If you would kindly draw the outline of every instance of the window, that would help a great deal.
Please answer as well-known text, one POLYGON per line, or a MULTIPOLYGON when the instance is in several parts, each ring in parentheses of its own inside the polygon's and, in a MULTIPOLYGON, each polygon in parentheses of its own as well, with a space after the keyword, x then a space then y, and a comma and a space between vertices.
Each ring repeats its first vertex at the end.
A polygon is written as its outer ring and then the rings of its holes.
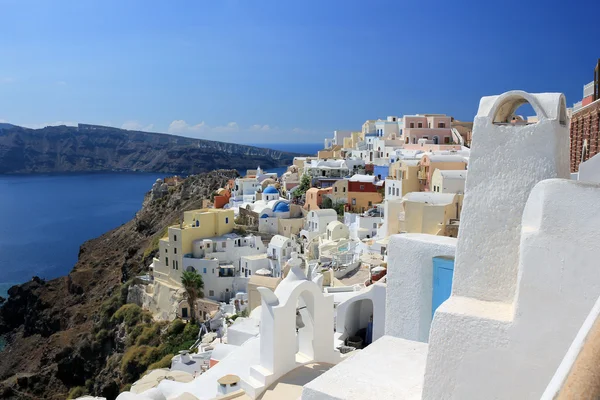
POLYGON ((214 296, 214 290, 209 290, 209 296, 214 296))
POLYGON ((177 248, 174 248, 174 254, 177 254, 177 248))
POLYGON ((199 227, 199 220, 197 220, 195 225, 197 226, 195 227, 199 227))
POLYGON ((169 262, 169 260, 167 256, 165 259, 165 264, 168 268, 169 262))
POLYGON ((207 268, 203 268, 203 273, 206 274, 207 272, 207 268))
POLYGON ((174 235, 173 240, 176 241, 177 241, 177 237, 178 236, 174 235))
POLYGON ((418 128, 422 128, 422 124, 420 121, 418 124, 418 128))
POLYGON ((356 198, 352 198, 352 205, 355 206, 356 204, 356 198))
POLYGON ((168 253, 168 249, 165 248, 165 253, 168 253))
POLYGON ((346 188, 344 186, 342 191, 345 192, 346 192, 346 188))
POLYGON ((410 124, 410 128, 414 128, 414 124, 412 121, 410 124))
POLYGON ((399 196, 399 188, 396 188, 396 196, 399 196))
POLYGON ((364 185, 360 185, 360 190, 363 191, 364 189, 364 185))
POLYGON ((373 223, 373 227, 374 229, 377 228, 377 224, 375 223, 373 223))
POLYGON ((225 223, 228 224, 229 223, 229 219, 227 216, 225 219, 225 223))
POLYGON ((440 122, 439 124, 438 122, 438 128, 445 128, 445 124, 444 122, 440 122))
POLYGON ((226 243, 224 240, 222 243, 222 248, 225 248, 226 247, 226 243))
POLYGON ((369 207, 373 206, 372 205, 372 201, 369 201, 368 204, 369 207))
POLYGON ((444 139, 444 143, 447 144, 451 143, 450 142, 450 137, 445 137, 444 139))
POLYGON ((229 289, 227 288, 224 290, 227 292, 229 292, 229 289))
POLYGON ((338 188, 336 187, 334 187, 334 192, 336 192, 337 194, 338 188))
POLYGON ((176 263, 175 265, 176 261, 174 259, 172 263, 173 269, 175 269, 175 267, 176 263))
POLYGON ((248 270, 248 275, 251 275, 252 273, 252 271, 250 270, 248 270))
POLYGON ((417 138, 415 137, 413 137, 413 144, 416 144, 417 142, 417 138))
POLYGON ((213 267, 212 271, 213 275, 215 273, 215 269, 213 267))

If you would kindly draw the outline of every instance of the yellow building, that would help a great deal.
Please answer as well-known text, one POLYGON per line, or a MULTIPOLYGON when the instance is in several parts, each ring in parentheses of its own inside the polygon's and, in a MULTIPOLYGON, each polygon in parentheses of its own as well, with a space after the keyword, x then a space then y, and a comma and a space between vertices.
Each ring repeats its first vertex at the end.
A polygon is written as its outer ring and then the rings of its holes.
POLYGON ((346 149, 352 149, 356 148, 356 147, 359 142, 364 140, 364 133, 362 132, 352 132, 350 137, 347 137, 343 139, 343 148, 346 149))
POLYGON ((332 200, 333 204, 337 203, 342 202, 346 203, 348 196, 348 179, 340 179, 335 182, 332 187, 333 188, 332 192, 329 196, 332 200))
POLYGON ((419 160, 400 160, 390 164, 389 176, 386 180, 386 198, 388 198, 387 194, 393 189, 392 198, 401 198, 407 194, 407 193, 420 191, 421 184, 418 178, 419 166, 419 160))
POLYGON ((335 145, 331 148, 318 151, 317 158, 320 159, 324 160, 331 159, 338 159, 342 158, 341 156, 341 152, 342 146, 340 145, 335 145))
POLYGON ((168 236, 159 240, 159 253, 155 261, 155 265, 154 274, 160 278, 166 280, 170 279, 177 283, 180 281, 183 268, 183 264, 182 260, 185 255, 193 252, 193 242, 199 239, 203 239, 220 236, 232 232, 234 227, 234 211, 227 209, 219 209, 209 208, 188 211, 184 212, 183 222, 179 225, 175 225, 168 227, 168 236))
POLYGON ((282 280, 282 278, 278 277, 277 278, 257 275, 252 275, 248 282, 247 289, 249 304, 248 308, 250 312, 257 307, 261 305, 261 296, 257 289, 259 287, 263 287, 268 288, 274 291, 282 280))
MULTIPOLYGON (((456 194, 447 194, 428 192, 413 192, 408 194, 401 200, 402 206, 396 213, 399 223, 398 228, 400 233, 420 233, 444 236, 455 236, 457 229, 452 229, 457 226, 457 222, 459 219, 462 206, 462 195, 456 194)), ((391 215, 385 218, 395 218, 391 215)), ((388 234, 393 234, 398 232, 391 232, 388 234)))

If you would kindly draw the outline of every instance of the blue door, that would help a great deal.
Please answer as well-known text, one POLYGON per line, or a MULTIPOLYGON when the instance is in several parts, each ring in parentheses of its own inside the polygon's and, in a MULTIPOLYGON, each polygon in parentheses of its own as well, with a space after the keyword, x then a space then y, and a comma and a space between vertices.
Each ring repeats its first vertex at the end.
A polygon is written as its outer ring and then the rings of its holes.
POLYGON ((452 285, 454 265, 454 257, 438 256, 440 257, 433 257, 433 282, 432 305, 432 319, 436 309, 444 302, 444 301, 450 297, 452 285))

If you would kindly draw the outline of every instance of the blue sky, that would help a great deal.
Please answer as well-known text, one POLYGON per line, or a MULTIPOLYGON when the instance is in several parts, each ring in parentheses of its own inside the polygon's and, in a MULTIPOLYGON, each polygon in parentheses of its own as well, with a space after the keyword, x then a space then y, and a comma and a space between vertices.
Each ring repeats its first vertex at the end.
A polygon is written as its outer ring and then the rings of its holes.
POLYGON ((0 120, 35 128, 49 124, 85 122, 244 143, 319 142, 335 129, 359 129, 365 119, 414 113, 445 113, 461 120, 473 120, 480 97, 515 89, 537 92, 559 91, 566 94, 569 105, 581 99, 582 86, 593 79, 593 66, 600 55, 597 28, 588 16, 600 14, 599 1, 456 1, 218 0, 170 1, 136 0, 0 0, 0 120))

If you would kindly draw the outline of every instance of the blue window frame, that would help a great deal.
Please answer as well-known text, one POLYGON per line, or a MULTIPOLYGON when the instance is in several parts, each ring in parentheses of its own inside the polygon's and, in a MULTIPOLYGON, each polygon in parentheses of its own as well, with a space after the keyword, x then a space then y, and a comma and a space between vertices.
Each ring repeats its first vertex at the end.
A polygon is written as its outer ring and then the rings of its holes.
POLYGON ((206 274, 207 272, 207 268, 203 268, 203 273, 206 274))

